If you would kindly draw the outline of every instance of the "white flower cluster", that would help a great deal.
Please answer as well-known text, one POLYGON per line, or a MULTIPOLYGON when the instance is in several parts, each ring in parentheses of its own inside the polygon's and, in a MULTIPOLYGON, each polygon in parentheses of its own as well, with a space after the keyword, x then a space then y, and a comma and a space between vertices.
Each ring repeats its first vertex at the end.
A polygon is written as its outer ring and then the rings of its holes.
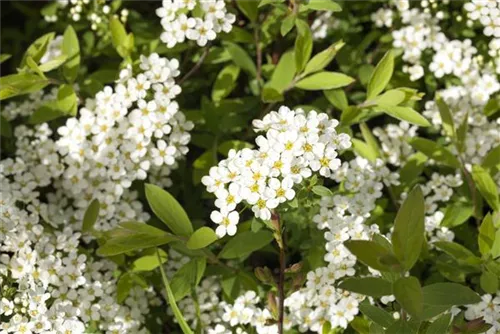
POLYGON ((53 88, 50 92, 38 91, 30 94, 26 96, 26 98, 21 101, 12 101, 2 106, 1 113, 6 120, 11 121, 17 118, 22 117, 28 117, 36 110, 40 107, 47 102, 55 100, 57 97, 57 88, 53 88))
POLYGON ((467 12, 468 17, 472 22, 468 23, 468 25, 472 26, 474 21, 478 22, 484 27, 483 34, 486 36, 493 36, 500 39, 500 2, 493 0, 472 0, 464 4, 464 8, 467 12))
POLYGON ((161 35, 161 40, 170 48, 174 47, 177 43, 183 43, 186 39, 196 41, 199 46, 204 46, 210 41, 215 39, 217 34, 223 32, 230 32, 236 19, 235 15, 227 12, 225 0, 163 0, 162 6, 156 10, 157 15, 161 18, 161 24, 164 30, 161 35), (201 15, 194 17, 194 13, 198 8, 201 12, 201 15))
POLYGON ((384 27, 384 26, 389 28, 392 26, 393 20, 393 11, 390 9, 385 8, 381 8, 376 11, 376 12, 372 13, 371 18, 374 22, 377 27, 384 27))
POLYGON ((336 22, 337 22, 334 17, 330 11, 325 11, 320 14, 316 17, 311 25, 312 35, 314 40, 322 39, 326 37, 330 29, 335 26, 336 22))
POLYGON ((46 51, 40 60, 40 64, 43 64, 48 62, 62 55, 62 49, 63 37, 62 35, 58 35, 52 40, 50 42, 47 47, 46 51))
POLYGON ((220 238, 227 234, 232 235, 236 233, 239 215, 235 209, 239 203, 244 202, 251 207, 255 217, 265 220, 271 219, 271 212, 280 204, 295 197, 294 185, 301 183, 303 179, 309 178, 314 171, 325 177, 329 177, 340 165, 338 151, 351 147, 350 137, 346 134, 338 134, 335 129, 338 124, 337 120, 329 118, 326 114, 312 111, 306 114, 301 108, 295 111, 282 106, 278 112, 274 111, 268 114, 261 120, 254 120, 253 124, 257 132, 265 131, 265 135, 261 135, 256 138, 257 149, 230 150, 229 157, 210 169, 209 176, 203 176, 202 181, 208 192, 214 193, 217 198, 215 205, 220 209, 211 213, 211 220, 219 225, 215 231, 220 238))
POLYGON ((407 142, 409 138, 415 137, 417 134, 418 127, 409 124, 409 123, 403 121, 398 124, 387 124, 384 128, 377 127, 373 129, 373 134, 378 138, 384 156, 384 160, 395 166, 400 166, 404 165, 407 159, 414 151, 410 144, 407 142))
POLYGON ((114 226, 113 220, 132 219, 127 212, 122 218, 116 215, 124 190, 130 187, 133 180, 144 180, 149 173, 164 181, 160 185, 169 186, 171 181, 167 178, 173 168, 177 168, 177 160, 187 153, 190 136, 188 132, 193 126, 178 109, 178 105, 173 99, 182 91, 173 79, 179 74, 177 60, 168 60, 153 54, 148 57, 141 57, 141 72, 133 77, 131 69, 125 69, 120 74, 120 78, 114 89, 108 86, 96 95, 95 100, 87 100, 85 107, 81 109, 79 117, 68 119, 65 126, 59 128, 57 133, 61 136, 56 144, 66 166, 63 174, 62 187, 70 197, 77 199, 75 205, 84 209, 93 198, 97 198, 101 204, 100 214, 103 219, 96 227, 100 229, 108 229, 114 226))
MULTIPOLYGON (((143 333, 144 314, 148 314, 148 296, 142 288, 133 288, 123 305, 116 303, 116 265, 108 260, 95 260, 89 252, 82 251, 81 236, 74 218, 75 212, 71 207, 66 207, 67 202, 53 194, 46 194, 52 201, 48 203, 41 203, 35 194, 28 195, 29 201, 22 192, 23 180, 10 181, 11 176, 2 165, 0 172, 1 189, 0 194, 0 314, 2 318, 0 333, 50 333, 83 334, 91 323, 95 323, 96 329, 105 333, 143 333), (20 202, 24 203, 25 209, 20 209, 20 202)), ((21 158, 16 168, 23 167, 21 158)), ((32 178, 28 183, 37 183, 32 178)))
MULTIPOLYGON (((92 30, 96 31, 100 36, 108 32, 110 15, 115 15, 112 11, 111 1, 103 0, 56 0, 56 7, 49 10, 50 14, 42 12, 42 13, 46 22, 56 22, 67 17, 74 22, 81 22, 82 20, 86 20, 92 30)), ((128 17, 129 11, 123 8, 120 12, 120 19, 122 22, 126 22, 128 17)))
POLYGON ((473 320, 482 317, 485 322, 492 325, 492 326, 489 330, 484 333, 489 334, 496 334, 500 332, 500 290, 494 295, 488 294, 482 295, 482 301, 476 304, 468 305, 464 315, 466 320, 473 320))

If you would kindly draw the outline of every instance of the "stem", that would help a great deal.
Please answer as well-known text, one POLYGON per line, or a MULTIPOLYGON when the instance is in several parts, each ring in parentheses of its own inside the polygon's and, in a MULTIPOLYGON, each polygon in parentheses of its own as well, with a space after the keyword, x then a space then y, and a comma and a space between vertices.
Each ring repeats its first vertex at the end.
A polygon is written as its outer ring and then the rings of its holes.
POLYGON ((179 80, 178 84, 179 86, 195 73, 196 73, 201 66, 206 57, 207 56, 210 49, 210 45, 208 45, 205 49, 203 53, 198 61, 190 71, 179 80))
POLYGON ((275 230, 274 236, 279 248, 279 262, 280 266, 279 270, 278 293, 279 302, 278 305, 279 310, 278 329, 278 334, 283 334, 284 312, 284 305, 285 293, 284 289, 285 281, 285 247, 283 235, 283 230, 278 213, 274 212, 271 219, 275 230))
POLYGON ((262 67, 262 49, 260 45, 260 36, 259 27, 256 27, 254 31, 254 36, 256 48, 257 66, 257 73, 256 78, 260 86, 262 67))
MULTIPOLYGON (((464 162, 460 153, 459 152, 458 156, 460 163, 461 170, 468 185, 468 187, 471 193, 471 197, 473 204, 474 210, 474 214, 476 221, 477 225, 480 225, 481 222, 480 217, 481 219, 481 214, 480 209, 477 203, 476 189, 474 183, 474 182, 470 174, 467 170, 465 166, 465 162, 464 162)), ((458 151, 458 146, 457 149, 458 151)))

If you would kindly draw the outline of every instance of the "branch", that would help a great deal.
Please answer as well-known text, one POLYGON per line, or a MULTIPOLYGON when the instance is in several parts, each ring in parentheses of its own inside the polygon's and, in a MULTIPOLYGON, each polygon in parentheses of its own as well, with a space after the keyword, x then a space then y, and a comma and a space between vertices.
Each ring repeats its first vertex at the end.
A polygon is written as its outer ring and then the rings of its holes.
POLYGON ((208 45, 205 49, 203 53, 198 61, 191 70, 187 73, 179 80, 178 84, 179 86, 183 83, 190 77, 195 73, 196 73, 201 66, 206 57, 207 56, 210 49, 210 45, 208 45))
POLYGON ((284 307, 285 293, 284 289, 285 281, 285 246, 283 236, 283 230, 282 225, 279 220, 279 215, 275 212, 273 212, 271 220, 272 224, 275 230, 274 236, 278 245, 279 249, 279 260, 280 266, 279 270, 278 293, 279 302, 278 303, 279 313, 278 326, 278 330, 279 334, 283 334, 284 312, 284 307))

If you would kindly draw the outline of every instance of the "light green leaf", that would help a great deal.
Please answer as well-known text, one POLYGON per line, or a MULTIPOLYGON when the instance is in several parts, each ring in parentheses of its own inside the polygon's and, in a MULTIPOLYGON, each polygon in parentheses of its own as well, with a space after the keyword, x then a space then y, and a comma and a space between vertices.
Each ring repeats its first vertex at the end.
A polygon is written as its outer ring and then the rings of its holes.
POLYGON ((478 190, 489 205, 492 209, 496 211, 500 211, 500 206, 498 190, 497 186, 495 182, 489 173, 485 169, 478 165, 474 165, 472 168, 472 176, 476 186, 478 190))
POLYGON ((79 68, 80 64, 80 48, 78 38, 75 31, 70 24, 66 29, 63 36, 62 48, 62 52, 67 58, 67 59, 63 66, 63 74, 67 81, 74 82, 78 75, 79 68))
POLYGON ((280 30, 282 36, 286 36, 291 30, 293 27, 295 23, 296 17, 296 15, 292 13, 292 14, 289 15, 285 17, 285 18, 282 22, 280 30))
POLYGON ((423 127, 427 127, 431 125, 423 116, 413 109, 409 107, 389 105, 379 103, 378 105, 383 112, 397 119, 413 124, 423 127))
POLYGON ((465 148, 465 143, 467 135, 468 129, 468 113, 467 113, 464 118, 462 122, 458 127, 456 130, 456 140, 457 148, 459 152, 464 152, 465 148))
POLYGON ((330 72, 325 71, 321 72, 315 73, 303 79, 296 83, 295 87, 305 90, 325 90, 343 87, 348 85, 355 81, 354 79, 344 74, 335 72, 330 72))
POLYGON ((229 95, 236 85, 237 80, 240 72, 240 68, 234 64, 229 64, 222 69, 218 74, 215 82, 212 89, 212 101, 219 101, 229 95))
POLYGON ((55 32, 51 32, 42 36, 37 39, 29 46, 22 59, 19 67, 24 69, 28 57, 31 57, 36 64, 38 64, 40 60, 47 51, 48 46, 55 36, 55 32))
POLYGON ((46 78, 46 77, 42 71, 39 68, 35 61, 29 56, 26 59, 26 63, 30 69, 36 73, 36 74, 42 78, 46 78))
POLYGON ((67 84, 62 84, 59 88, 57 96, 57 104, 58 108, 63 114, 72 116, 76 116, 77 110, 77 97, 75 92, 72 86, 67 84))
POLYGON ((400 179, 401 183, 406 184, 412 184, 422 172, 425 166, 425 162, 428 160, 427 156, 420 152, 416 152, 410 156, 405 164, 400 171, 400 179))
POLYGON ((456 283, 435 283, 422 288, 423 295, 425 304, 433 306, 445 306, 449 307, 463 305, 474 304, 481 301, 481 297, 475 292, 466 286, 456 283))
POLYGON ((346 44, 341 40, 331 45, 331 46, 326 49, 315 55, 306 65, 304 71, 304 75, 317 72, 323 69, 330 64, 330 63, 336 55, 337 52, 346 44))
POLYGON ((333 196, 333 194, 331 190, 321 185, 314 185, 311 190, 315 194, 323 197, 324 196, 333 196))
POLYGON ((363 137, 368 145, 374 153, 375 157, 380 159, 382 155, 380 149, 378 142, 374 135, 373 136, 372 132, 366 124, 367 123, 361 123, 360 125, 360 129, 363 137))
POLYGON ((311 30, 309 26, 305 21, 301 20, 297 20, 295 24, 296 24, 298 31, 297 37, 295 42, 295 46, 294 50, 296 67, 298 73, 301 73, 305 67, 311 56, 313 46, 312 35, 311 30))
POLYGON ((233 237, 227 243, 219 254, 219 257, 225 259, 232 259, 242 257, 247 255, 262 248, 270 243, 273 239, 272 233, 266 230, 261 230, 254 234, 252 231, 246 231, 238 233, 233 237))
POLYGON ((402 90, 396 89, 391 89, 378 96, 374 99, 377 104, 386 105, 396 106, 403 102, 406 98, 406 94, 402 90))
POLYGON ((268 83, 264 86, 264 90, 267 88, 272 88, 280 94, 289 87, 293 80, 296 73, 295 61, 293 49, 284 53, 281 57, 268 83))
POLYGON ((82 228, 82 232, 90 232, 92 231, 97 220, 99 215, 100 204, 98 200, 94 199, 89 205, 84 215, 83 219, 82 228))
POLYGON ((458 202, 449 204, 445 211, 443 219, 441 222, 441 226, 447 227, 452 228, 450 227, 455 227, 460 225, 467 221, 472 215, 474 210, 473 206, 467 203, 458 202))
POLYGON ((57 68, 67 61, 67 56, 64 54, 63 54, 50 60, 40 65, 39 64, 39 69, 44 72, 48 72, 57 68))
POLYGON ((470 250, 463 246, 457 243, 445 241, 438 241, 433 243, 434 245, 461 263, 468 264, 472 266, 479 266, 481 263, 481 259, 474 255, 470 250))
POLYGON ((43 78, 38 75, 31 73, 21 73, 17 74, 9 75, 0 77, 0 101, 12 97, 32 93, 40 90, 47 86, 50 82, 47 78, 43 78))
POLYGON ((130 292, 130 291, 134 285, 134 282, 130 274, 131 273, 124 273, 119 279, 117 283, 116 289, 117 299, 118 303, 123 303, 123 302, 128 296, 130 292))
POLYGON ((12 55, 8 54, 0 54, 0 64, 11 58, 12 55))
POLYGON ((2 115, 0 115, 0 134, 1 136, 9 138, 12 137, 12 128, 10 122, 2 115))
POLYGON ((439 334, 448 333, 448 330, 451 320, 452 315, 449 313, 442 315, 431 323, 428 328, 426 332, 426 334, 439 334))
POLYGON ((395 219, 394 228, 391 239, 393 247, 394 253, 401 263, 404 270, 410 270, 418 260, 424 239, 425 225, 424 227, 425 210, 425 206, 423 194, 420 187, 416 186, 409 194, 400 208, 395 219))
POLYGON ((238 45, 234 43, 225 41, 223 44, 231 56, 232 59, 235 64, 248 73, 253 77, 256 77, 257 73, 256 65, 245 50, 238 45))
POLYGON ((444 131, 446 135, 450 138, 455 138, 455 130, 453 121, 453 117, 448 106, 441 97, 438 96, 436 99, 436 104, 438 108, 441 118, 444 131))
POLYGON ((110 19, 110 28, 112 40, 113 45, 121 57, 124 58, 128 55, 128 51, 126 47, 128 43, 128 39, 126 30, 124 26, 117 16, 110 19))
POLYGON ((399 278, 393 285, 393 292, 396 299, 401 306, 405 310, 414 318, 418 319, 422 316, 423 312, 424 300, 424 296, 418 279, 412 276, 399 278))
POLYGON ((454 168, 459 169, 460 167, 460 162, 454 154, 453 154, 447 149, 439 145, 435 142, 431 140, 423 138, 413 137, 409 142, 412 147, 417 150, 423 153, 428 157, 444 165, 454 168))
POLYGON ((337 88, 339 89, 324 90, 323 92, 328 101, 334 106, 338 109, 342 111, 348 108, 349 104, 345 93, 343 89, 337 88))
POLYGON ((377 152, 372 149, 368 144, 361 140, 352 137, 351 141, 353 146, 353 150, 360 156, 372 162, 375 162, 377 158, 377 152))
POLYGON ((348 278, 342 281, 338 288, 365 295, 374 297, 378 297, 392 295, 392 284, 384 279, 377 277, 365 277, 361 278, 348 278))
POLYGON ((372 75, 368 84, 367 91, 367 98, 368 100, 373 98, 380 94, 385 88, 389 82, 392 76, 394 68, 394 53, 390 49, 383 57, 377 65, 372 75))
POLYGON ((193 228, 190 220, 185 211, 175 198, 166 191, 157 186, 150 184, 146 184, 145 187, 146 198, 151 208, 157 217, 165 223, 176 235, 189 236, 193 233, 193 228))
POLYGON ((342 10, 342 8, 335 2, 331 0, 310 0, 308 4, 303 5, 305 8, 313 10, 326 11, 338 12, 342 10))
POLYGON ((189 294, 192 289, 198 285, 201 279, 206 268, 206 258, 194 258, 185 264, 176 272, 172 278, 171 283, 171 287, 173 291, 176 301, 180 300, 189 294))
POLYGON ((479 249, 482 255, 487 255, 490 251, 494 243, 495 239, 495 231, 496 231, 491 214, 489 212, 483 219, 479 229, 478 240, 479 249))
POLYGON ((491 171, 492 169, 497 168, 495 169, 500 169, 500 144, 499 144, 488 152, 486 156, 484 158, 481 165, 482 167, 491 171))
MULTIPOLYGON (((160 266, 160 262, 156 253, 156 249, 148 249, 143 255, 136 259, 132 264, 132 268, 131 268, 133 272, 148 271, 152 271, 160 266)), ((167 253, 161 249, 157 249, 160 254, 161 264, 167 262, 167 253)))
MULTIPOLYGON (((164 271, 163 266, 159 266, 161 272, 162 278, 167 294, 167 299, 173 312, 176 319, 184 334, 193 334, 189 326, 183 316, 176 303, 175 297, 170 286, 168 279, 164 271)), ((157 254, 159 263, 161 260, 159 251, 157 254)))
POLYGON ((190 249, 198 249, 203 248, 215 242, 218 238, 214 231, 210 228, 204 226, 195 231, 191 236, 187 242, 186 246, 190 249))

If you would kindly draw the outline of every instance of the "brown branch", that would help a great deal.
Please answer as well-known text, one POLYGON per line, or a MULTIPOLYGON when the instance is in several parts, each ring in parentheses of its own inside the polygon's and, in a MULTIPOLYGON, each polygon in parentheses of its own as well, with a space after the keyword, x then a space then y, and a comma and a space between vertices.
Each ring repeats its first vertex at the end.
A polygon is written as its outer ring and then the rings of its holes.
POLYGON ((179 87, 183 83, 190 77, 195 73, 198 71, 206 57, 207 56, 210 49, 210 45, 208 45, 205 49, 203 53, 198 61, 189 72, 180 79, 178 83, 179 87))

